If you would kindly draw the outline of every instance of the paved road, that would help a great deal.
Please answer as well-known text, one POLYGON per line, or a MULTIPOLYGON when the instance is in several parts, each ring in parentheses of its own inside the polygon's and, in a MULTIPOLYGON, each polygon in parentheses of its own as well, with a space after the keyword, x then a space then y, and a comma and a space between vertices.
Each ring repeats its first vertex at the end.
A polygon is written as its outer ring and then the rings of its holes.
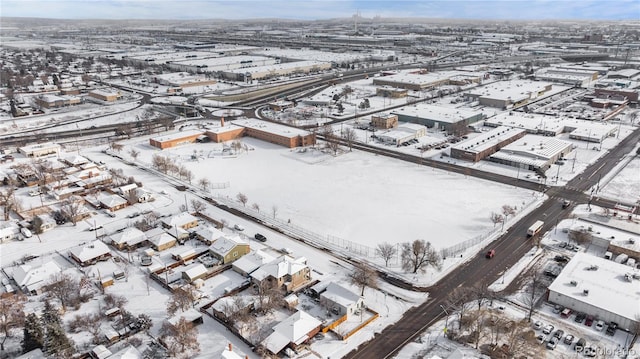
POLYGON ((584 198, 581 191, 588 190, 597 183, 597 177, 603 176, 614 167, 624 155, 632 150, 640 137, 640 128, 607 154, 585 170, 582 176, 570 181, 566 189, 561 187, 550 190, 550 197, 528 215, 514 225, 503 235, 468 262, 450 273, 429 289, 429 298, 425 303, 410 310, 395 324, 387 328, 373 339, 347 355, 346 358, 387 358, 396 354, 403 346, 417 337, 426 329, 445 316, 440 306, 448 295, 454 288, 479 283, 491 283, 497 280, 506 268, 511 267, 530 251, 534 244, 532 240, 526 238, 526 229, 538 219, 545 221, 542 233, 546 232, 560 220, 567 217, 571 211, 563 209, 560 202, 564 195, 574 199, 584 198), (487 249, 496 249, 496 256, 492 259, 483 258, 487 249))

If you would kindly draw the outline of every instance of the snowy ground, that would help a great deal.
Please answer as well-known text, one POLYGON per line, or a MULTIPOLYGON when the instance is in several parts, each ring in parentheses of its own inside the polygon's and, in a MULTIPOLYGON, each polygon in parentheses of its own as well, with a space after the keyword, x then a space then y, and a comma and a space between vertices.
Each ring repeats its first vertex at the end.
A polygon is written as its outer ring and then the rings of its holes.
POLYGON ((640 200, 640 157, 635 155, 637 147, 623 159, 619 165, 611 171, 611 172, 602 182, 607 184, 599 191, 599 196, 619 200, 625 203, 637 205, 640 200))

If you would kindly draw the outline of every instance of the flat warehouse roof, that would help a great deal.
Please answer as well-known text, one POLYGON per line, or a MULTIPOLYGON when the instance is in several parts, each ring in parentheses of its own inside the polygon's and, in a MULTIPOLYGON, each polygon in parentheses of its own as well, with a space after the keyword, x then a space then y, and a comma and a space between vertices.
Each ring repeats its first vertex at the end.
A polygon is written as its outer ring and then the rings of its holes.
POLYGON ((418 117, 440 122, 448 123, 452 123, 478 116, 482 112, 468 110, 430 105, 421 103, 415 105, 403 107, 399 109, 392 111, 392 114, 418 117))
POLYGON ((633 271, 631 267, 584 253, 577 253, 561 272, 554 282, 549 286, 549 290, 553 291, 574 299, 608 311, 629 319, 634 320, 640 316, 640 281, 635 279, 630 282, 625 279, 624 275, 633 271), (597 270, 586 270, 593 265, 599 266, 597 270), (588 295, 584 294, 583 290, 588 290, 588 295), (573 280, 577 285, 572 284, 573 280))
POLYGON ((160 142, 169 141, 187 137, 203 135, 201 134, 205 133, 203 131, 195 130, 189 130, 187 131, 178 132, 176 133, 152 138, 152 140, 160 142))
POLYGON ((244 119, 232 121, 232 124, 243 127, 257 130, 270 133, 281 136, 290 138, 300 136, 305 136, 310 134, 310 132, 292 127, 272 123, 255 119, 244 119))

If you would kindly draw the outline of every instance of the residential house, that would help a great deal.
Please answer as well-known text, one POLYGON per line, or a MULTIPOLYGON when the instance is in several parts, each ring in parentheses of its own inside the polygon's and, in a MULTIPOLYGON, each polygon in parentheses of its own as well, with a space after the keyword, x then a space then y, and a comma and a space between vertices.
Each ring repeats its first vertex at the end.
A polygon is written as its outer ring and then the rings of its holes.
POLYGON ((365 308, 364 300, 362 297, 348 289, 332 281, 320 295, 320 303, 335 315, 351 315, 356 314, 361 310, 365 308))
POLYGON ((273 332, 260 344, 275 356, 287 347, 294 350, 298 347, 307 342, 319 332, 323 322, 303 311, 298 311, 272 328, 273 332))
POLYGON ((18 287, 26 294, 40 294, 41 288, 50 283, 51 277, 62 272, 61 268, 53 261, 49 261, 39 266, 35 266, 28 264, 20 265, 14 269, 12 276, 18 287))
POLYGON ((0 243, 11 240, 16 239, 20 230, 18 224, 12 221, 4 221, 0 223, 0 243))
POLYGON ((73 155, 62 158, 60 161, 70 166, 76 167, 77 166, 81 166, 90 162, 88 159, 82 156, 78 155, 73 155))
POLYGON ((94 264, 98 261, 103 261, 111 257, 110 251, 107 245, 100 241, 97 240, 82 246, 72 248, 69 252, 70 257, 75 261, 82 266, 85 266, 94 264))
POLYGON ((167 218, 163 218, 161 221, 162 226, 165 228, 170 229, 174 227, 179 227, 186 230, 187 229, 195 227, 198 225, 198 220, 199 219, 187 212, 183 212, 181 213, 167 218))
POLYGON ((250 274, 252 281, 256 286, 267 285, 273 287, 280 288, 286 291, 287 293, 292 292, 306 284, 311 280, 310 269, 307 264, 305 257, 294 258, 287 255, 282 255, 275 260, 260 267, 250 274))
POLYGON ((192 283, 198 279, 205 277, 208 273, 207 268, 203 264, 199 263, 194 264, 190 265, 182 272, 182 278, 188 282, 192 283))
POLYGON ((220 260, 221 264, 227 264, 232 262, 249 253, 250 247, 248 243, 244 242, 237 236, 235 237, 223 237, 216 240, 209 248, 209 250, 212 256, 220 260))
POLYGON ((224 237, 226 235, 222 231, 210 226, 206 227, 195 231, 197 238, 201 241, 209 245, 219 239, 224 237))
POLYGON ((147 239, 144 233, 140 230, 134 227, 130 227, 123 230, 123 231, 112 234, 109 238, 111 244, 115 247, 120 250, 127 248, 131 249, 140 247, 147 239))
POLYGON ((125 208, 128 204, 127 200, 118 195, 114 194, 101 194, 101 196, 97 199, 101 207, 108 210, 112 212, 125 208))
POLYGON ((232 267, 233 270, 245 277, 248 277, 250 273, 251 273, 263 265, 267 263, 272 262, 276 258, 267 252, 263 250, 256 250, 258 251, 253 251, 233 262, 232 267))
POLYGON ((177 241, 176 238, 167 233, 163 231, 160 233, 153 233, 152 237, 147 236, 147 240, 150 244, 153 249, 157 251, 162 251, 175 246, 177 241))

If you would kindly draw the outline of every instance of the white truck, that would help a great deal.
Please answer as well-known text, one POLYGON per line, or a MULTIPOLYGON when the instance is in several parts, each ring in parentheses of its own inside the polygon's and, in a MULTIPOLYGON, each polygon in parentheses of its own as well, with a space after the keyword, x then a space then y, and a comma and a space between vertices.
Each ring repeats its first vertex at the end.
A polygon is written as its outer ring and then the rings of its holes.
POLYGON ((545 222, 538 220, 527 230, 527 237, 532 237, 539 233, 541 230, 545 222))

